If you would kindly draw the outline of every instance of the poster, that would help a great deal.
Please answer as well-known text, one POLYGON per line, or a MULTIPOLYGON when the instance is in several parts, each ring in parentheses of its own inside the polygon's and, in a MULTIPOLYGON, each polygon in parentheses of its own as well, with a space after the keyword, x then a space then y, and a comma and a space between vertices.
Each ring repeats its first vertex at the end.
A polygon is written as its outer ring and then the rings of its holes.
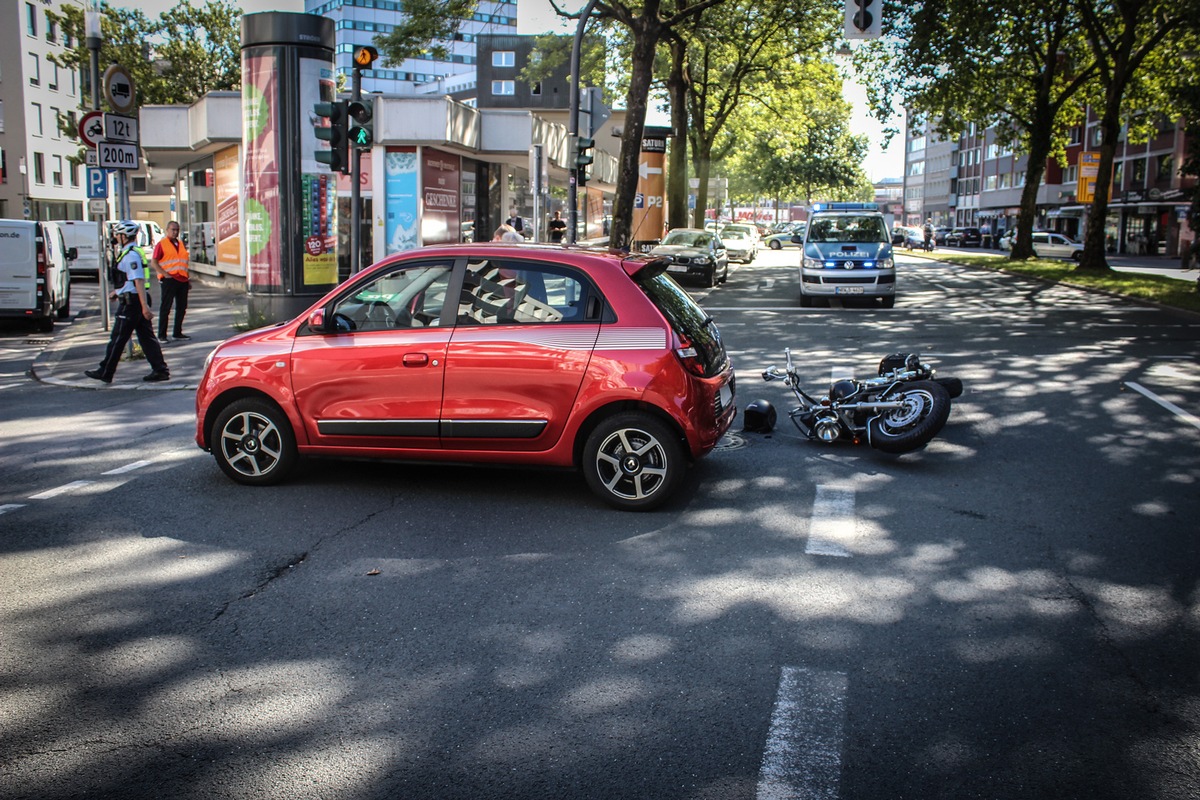
POLYGON ((228 271, 241 273, 241 243, 239 219, 240 196, 239 183, 239 147, 235 145, 219 152, 214 155, 216 214, 215 236, 216 240, 216 264, 228 271))
POLYGON ((305 288, 332 286, 338 282, 337 248, 338 244, 338 175, 314 158, 318 147, 328 150, 330 143, 316 138, 314 125, 328 121, 316 115, 316 103, 331 102, 336 99, 335 73, 327 61, 302 57, 299 61, 300 82, 301 204, 300 236, 303 243, 301 285, 305 288))
POLYGON ((415 146, 387 148, 385 159, 386 226, 385 230, 386 240, 385 255, 415 249, 419 246, 417 226, 418 213, 417 176, 417 152, 415 146))
POLYGON ((423 245, 458 242, 461 236, 460 223, 461 157, 424 146, 421 150, 421 176, 422 198, 421 221, 421 241, 423 245))
POLYGON ((246 281, 248 290, 282 289, 282 231, 273 223, 280 218, 280 186, 279 119, 280 92, 277 57, 273 55, 246 56, 243 63, 243 90, 242 94, 244 158, 241 186, 244 193, 242 211, 246 258, 246 281))

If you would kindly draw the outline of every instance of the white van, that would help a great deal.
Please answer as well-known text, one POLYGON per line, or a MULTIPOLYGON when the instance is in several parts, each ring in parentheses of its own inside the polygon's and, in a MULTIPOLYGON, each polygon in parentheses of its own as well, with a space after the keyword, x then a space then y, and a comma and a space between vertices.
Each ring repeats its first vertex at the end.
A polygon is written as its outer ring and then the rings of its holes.
POLYGON ((77 257, 70 265, 71 275, 82 275, 98 278, 100 265, 99 221, 60 220, 55 222, 61 229, 66 247, 76 249, 77 257))
MULTIPOLYGON (((165 234, 162 228, 155 222, 143 220, 133 220, 139 226, 139 230, 136 245, 145 248, 148 257, 153 248, 165 234)), ((112 242, 114 238, 113 228, 118 221, 108 221, 106 225, 106 240, 112 242)))
POLYGON ((76 253, 66 247, 60 227, 54 222, 2 219, 0 223, 0 318, 21 318, 33 321, 40 331, 47 332, 53 328, 55 318, 66 319, 70 312, 70 279, 69 260, 76 253))

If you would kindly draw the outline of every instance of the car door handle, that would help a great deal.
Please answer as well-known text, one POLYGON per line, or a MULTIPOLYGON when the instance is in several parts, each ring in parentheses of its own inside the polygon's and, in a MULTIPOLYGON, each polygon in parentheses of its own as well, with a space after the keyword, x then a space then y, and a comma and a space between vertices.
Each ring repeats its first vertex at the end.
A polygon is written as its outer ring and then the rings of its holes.
POLYGON ((417 367, 426 366, 429 362, 429 358, 427 354, 421 353, 408 353, 403 356, 402 362, 405 367, 417 367))

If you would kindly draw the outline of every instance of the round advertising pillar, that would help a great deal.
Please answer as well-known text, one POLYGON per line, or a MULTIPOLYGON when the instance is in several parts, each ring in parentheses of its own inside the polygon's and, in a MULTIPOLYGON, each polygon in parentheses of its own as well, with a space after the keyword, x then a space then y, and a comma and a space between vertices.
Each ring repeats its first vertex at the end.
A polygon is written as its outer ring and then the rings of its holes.
POLYGON ((254 327, 294 317, 337 284, 337 175, 314 157, 319 146, 329 147, 314 134, 316 103, 336 101, 334 20, 317 15, 283 12, 244 14, 241 31, 243 137, 239 217, 241 232, 242 262, 245 266, 250 325, 254 327))
POLYGON ((665 190, 665 157, 669 129, 647 127, 642 142, 639 160, 639 177, 636 190, 632 220, 632 233, 631 252, 647 252, 661 242, 664 228, 665 190))

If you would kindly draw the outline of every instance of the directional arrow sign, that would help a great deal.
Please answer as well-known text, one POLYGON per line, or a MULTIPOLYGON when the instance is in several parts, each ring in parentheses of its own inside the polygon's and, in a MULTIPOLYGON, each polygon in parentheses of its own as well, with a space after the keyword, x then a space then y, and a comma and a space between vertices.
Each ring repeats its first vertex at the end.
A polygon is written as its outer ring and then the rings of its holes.
POLYGON ((663 174, 663 169, 658 167, 651 167, 646 161, 641 161, 639 164, 639 177, 644 180, 651 174, 663 174))

